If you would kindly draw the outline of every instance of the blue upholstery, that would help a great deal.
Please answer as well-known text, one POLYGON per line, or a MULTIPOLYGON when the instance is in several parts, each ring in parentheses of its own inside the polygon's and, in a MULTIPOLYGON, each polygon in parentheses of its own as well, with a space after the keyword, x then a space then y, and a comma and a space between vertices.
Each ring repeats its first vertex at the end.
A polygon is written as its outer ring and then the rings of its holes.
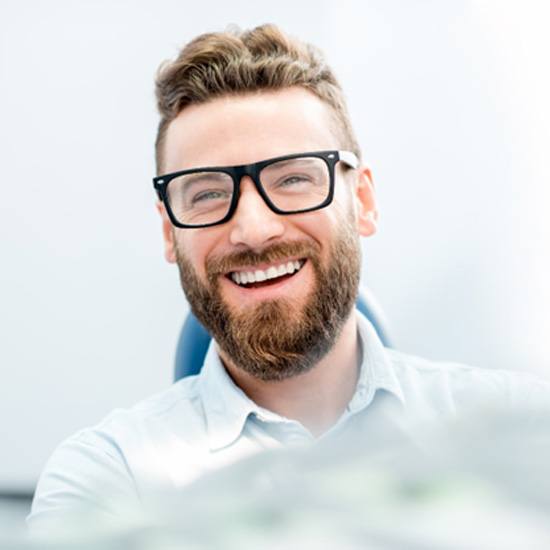
MULTIPOLYGON (((180 334, 176 352, 175 369, 175 373, 174 378, 176 381, 183 377, 199 373, 202 367, 207 350, 210 343, 211 337, 203 326, 192 313, 189 313, 184 323, 180 334)), ((360 294, 357 300, 357 307, 370 321, 376 330, 381 340, 385 346, 390 347, 390 343, 385 325, 384 319, 379 307, 372 296, 367 290, 363 289, 360 294)))

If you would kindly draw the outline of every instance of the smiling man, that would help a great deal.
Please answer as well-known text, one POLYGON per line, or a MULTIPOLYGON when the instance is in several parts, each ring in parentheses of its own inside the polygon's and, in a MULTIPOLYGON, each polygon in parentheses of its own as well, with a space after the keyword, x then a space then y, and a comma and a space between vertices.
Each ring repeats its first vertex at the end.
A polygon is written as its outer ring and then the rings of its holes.
POLYGON ((376 230, 373 192, 368 169, 359 167, 357 155, 350 151, 342 151, 331 107, 314 93, 292 82, 291 86, 236 95, 226 88, 202 103, 186 107, 171 121, 163 142, 161 171, 168 174, 156 178, 168 261, 178 264, 184 291, 195 314, 214 337, 220 357, 231 378, 252 400, 282 415, 300 421, 314 433, 322 432, 338 418, 351 398, 357 379, 357 329, 355 315, 351 315, 357 292, 360 265, 359 232, 368 236, 376 230), (281 394, 294 396, 288 401, 281 402, 281 394))
POLYGON ((168 389, 128 410, 115 411, 96 427, 83 430, 57 448, 39 482, 29 524, 39 530, 66 521, 67 515, 84 508, 116 516, 121 502, 145 501, 159 489, 176 490, 211 470, 265 448, 325 440, 353 425, 367 439, 381 433, 405 433, 414 438, 414 427, 424 421, 445 418, 480 407, 491 408, 540 403, 549 394, 547 385, 509 372, 489 371, 453 364, 435 364, 384 348, 369 322, 354 308, 360 277, 360 237, 374 235, 378 217, 371 174, 362 160, 339 85, 319 51, 290 37, 269 24, 246 32, 238 31, 201 35, 183 48, 176 60, 161 67, 156 84, 161 119, 156 144, 157 176, 154 181, 162 223, 166 259, 178 266, 182 286, 193 312, 214 337, 200 375, 181 380, 168 389))

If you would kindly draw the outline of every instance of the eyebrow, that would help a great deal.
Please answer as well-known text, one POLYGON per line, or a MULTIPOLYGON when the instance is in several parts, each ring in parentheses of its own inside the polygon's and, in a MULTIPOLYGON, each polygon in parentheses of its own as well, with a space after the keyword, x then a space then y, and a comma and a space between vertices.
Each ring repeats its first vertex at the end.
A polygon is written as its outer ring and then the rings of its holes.
POLYGON ((197 172, 199 173, 184 174, 180 177, 185 177, 185 183, 190 185, 194 184, 199 183, 204 180, 210 180, 215 179, 221 181, 232 182, 231 178, 228 174, 221 172, 197 172))
POLYGON ((278 161, 274 161, 263 169, 274 167, 278 168, 280 167, 284 167, 289 164, 295 164, 299 163, 301 164, 305 163, 314 164, 318 164, 315 160, 320 160, 316 157, 300 157, 278 161))

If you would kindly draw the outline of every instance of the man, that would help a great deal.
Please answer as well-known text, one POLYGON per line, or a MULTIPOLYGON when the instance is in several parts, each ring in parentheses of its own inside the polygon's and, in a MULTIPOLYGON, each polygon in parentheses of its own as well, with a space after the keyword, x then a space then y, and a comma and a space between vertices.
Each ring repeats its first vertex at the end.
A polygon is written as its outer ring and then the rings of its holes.
POLYGON ((178 266, 183 288, 193 312, 214 337, 201 374, 181 381, 131 409, 115 411, 95 428, 83 430, 58 447, 40 479, 29 522, 38 530, 63 519, 77 508, 88 508, 116 515, 120 501, 145 501, 160 488, 176 489, 216 468, 265 448, 324 440, 352 425, 365 432, 399 430, 409 433, 417 423, 453 415, 479 407, 508 407, 541 399, 546 387, 510 373, 487 371, 456 365, 437 365, 383 348, 369 322, 354 309, 360 274, 360 237, 375 234, 378 216, 371 173, 362 160, 338 82, 317 49, 290 38, 274 26, 266 25, 247 32, 230 32, 202 35, 184 47, 177 59, 160 70, 157 82, 157 97, 161 116, 156 145, 158 208, 161 216, 166 259, 178 266))

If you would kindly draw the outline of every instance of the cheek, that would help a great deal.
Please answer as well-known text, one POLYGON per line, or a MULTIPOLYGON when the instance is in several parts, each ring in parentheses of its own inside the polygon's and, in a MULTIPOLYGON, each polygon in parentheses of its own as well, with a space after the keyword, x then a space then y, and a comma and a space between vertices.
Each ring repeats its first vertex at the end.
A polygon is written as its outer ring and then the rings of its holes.
POLYGON ((326 234, 330 234, 330 238, 332 238, 341 231, 343 225, 351 225, 355 228, 357 215, 356 206, 349 188, 342 186, 337 194, 335 190, 334 200, 326 210, 326 218, 320 223, 326 234))
POLYGON ((208 227, 203 229, 185 229, 185 234, 179 236, 178 243, 178 249, 179 253, 184 255, 191 264, 200 278, 204 280, 206 277, 205 263, 208 258, 216 254, 216 248, 219 243, 219 235, 213 232, 208 230, 208 227))
POLYGON ((178 256, 185 258, 187 262, 191 263, 196 270, 199 267, 200 263, 198 260, 199 252, 196 241, 183 233, 181 232, 188 230, 182 230, 176 235, 175 240, 178 256))
POLYGON ((342 184, 339 188, 337 196, 335 191, 334 206, 334 211, 336 219, 337 225, 348 224, 358 230, 358 212, 359 204, 357 199, 353 192, 352 187, 346 182, 342 182, 342 184))

